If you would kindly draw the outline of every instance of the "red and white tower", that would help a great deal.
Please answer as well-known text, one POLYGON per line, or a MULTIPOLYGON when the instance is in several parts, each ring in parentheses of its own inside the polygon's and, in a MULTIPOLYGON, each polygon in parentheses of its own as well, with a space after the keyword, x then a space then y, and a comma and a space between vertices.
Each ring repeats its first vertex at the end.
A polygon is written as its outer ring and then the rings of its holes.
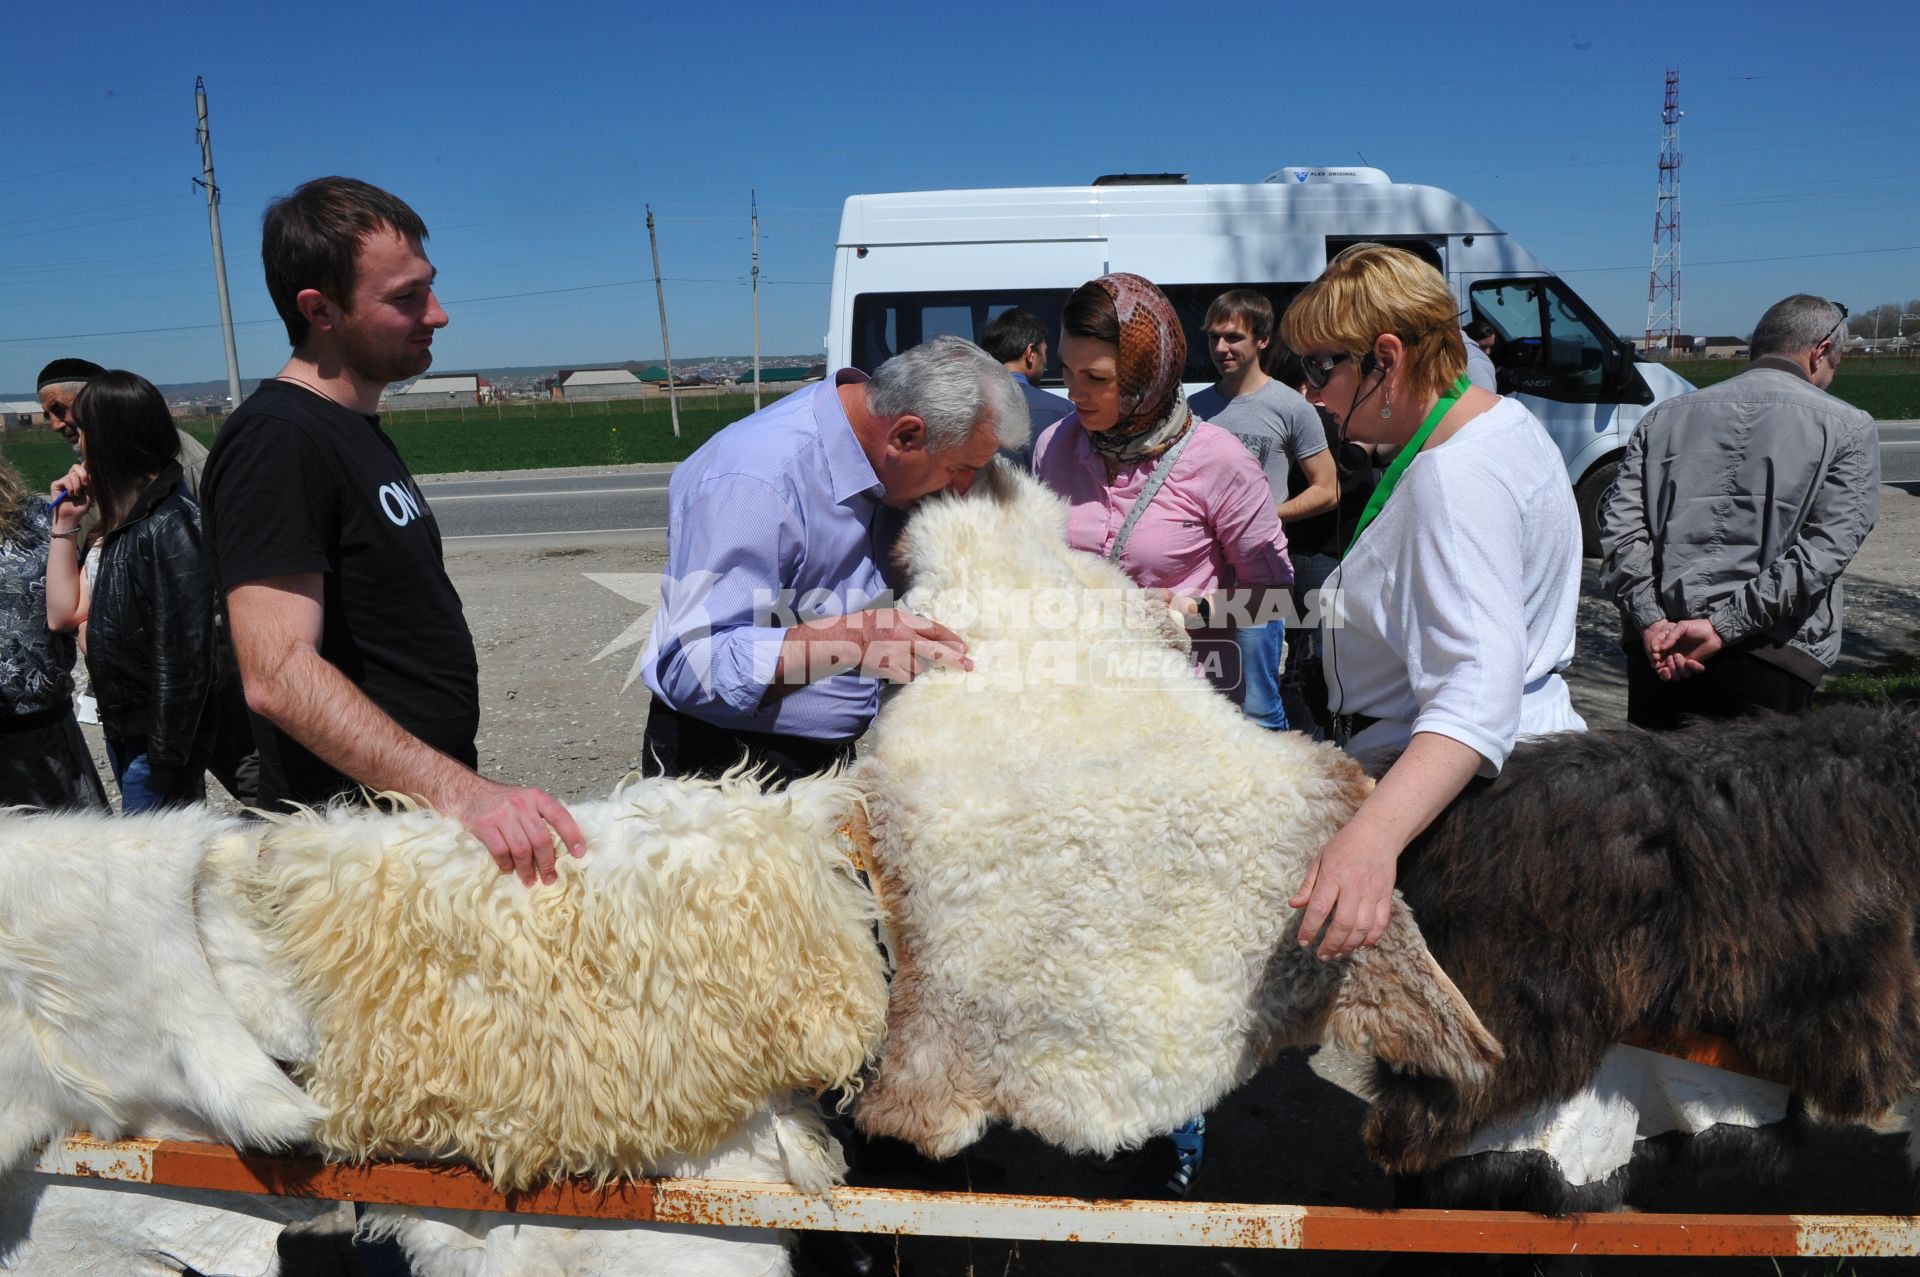
POLYGON ((1671 69, 1666 72, 1662 117, 1662 143, 1658 163, 1656 206, 1646 328, 1647 355, 1650 359, 1656 335, 1664 338, 1670 356, 1682 325, 1680 195, 1679 169, 1682 157, 1677 145, 1677 127, 1684 114, 1678 107, 1679 72, 1671 69))

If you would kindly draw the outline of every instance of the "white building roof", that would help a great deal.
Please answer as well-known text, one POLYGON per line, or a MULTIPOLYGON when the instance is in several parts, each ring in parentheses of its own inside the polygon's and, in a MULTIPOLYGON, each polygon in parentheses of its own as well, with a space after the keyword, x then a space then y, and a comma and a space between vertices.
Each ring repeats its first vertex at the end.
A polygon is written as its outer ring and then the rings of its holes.
POLYGON ((469 374, 465 375, 435 375, 423 376, 410 383, 389 392, 388 397, 409 394, 425 394, 476 393, 478 389, 478 376, 469 374))
POLYGON ((563 387, 624 384, 637 384, 639 380, 629 369, 619 369, 592 369, 575 371, 568 375, 562 383, 563 387))
POLYGON ((43 407, 37 400, 20 400, 16 401, 0 401, 0 412, 11 414, 39 414, 45 411, 43 407))

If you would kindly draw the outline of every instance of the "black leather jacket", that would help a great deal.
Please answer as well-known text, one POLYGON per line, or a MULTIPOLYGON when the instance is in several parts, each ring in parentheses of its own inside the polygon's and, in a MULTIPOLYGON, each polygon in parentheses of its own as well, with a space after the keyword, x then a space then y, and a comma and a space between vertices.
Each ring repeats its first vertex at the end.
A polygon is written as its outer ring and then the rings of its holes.
POLYGON ((115 739, 144 738, 151 767, 174 770, 186 764, 205 711, 223 672, 217 648, 213 581, 203 547, 199 508, 185 494, 180 466, 173 463, 143 491, 125 520, 106 537, 88 608, 87 662, 105 734, 115 739))

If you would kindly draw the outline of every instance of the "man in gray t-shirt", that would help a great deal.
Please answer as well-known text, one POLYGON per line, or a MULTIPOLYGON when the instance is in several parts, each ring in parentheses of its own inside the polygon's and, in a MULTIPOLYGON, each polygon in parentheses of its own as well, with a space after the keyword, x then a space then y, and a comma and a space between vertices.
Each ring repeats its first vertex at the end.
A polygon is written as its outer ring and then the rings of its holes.
POLYGON ((1321 513, 1320 494, 1313 484, 1315 466, 1311 470, 1304 463, 1317 456, 1326 462, 1331 490, 1338 492, 1323 424, 1314 408, 1296 391, 1261 373, 1262 385, 1229 398, 1218 383, 1191 396, 1189 403, 1196 417, 1231 432, 1250 450, 1265 470, 1278 513, 1283 522, 1321 513), (1297 469, 1309 479, 1309 487, 1297 496, 1289 497, 1290 475, 1297 469))
MULTIPOLYGON (((1238 288, 1216 298, 1205 317, 1209 352, 1220 379, 1189 401, 1196 417, 1232 432, 1261 463, 1267 475, 1277 515, 1285 525, 1333 510, 1339 499, 1339 480, 1319 415, 1297 391, 1269 377, 1262 365, 1274 337, 1274 313, 1270 301, 1260 292, 1238 288)), ((1236 630, 1247 685, 1243 708, 1247 716, 1276 731, 1289 726, 1278 688, 1285 624, 1277 623, 1236 630)), ((1295 555, 1296 578, 1301 574, 1300 555, 1295 555)))

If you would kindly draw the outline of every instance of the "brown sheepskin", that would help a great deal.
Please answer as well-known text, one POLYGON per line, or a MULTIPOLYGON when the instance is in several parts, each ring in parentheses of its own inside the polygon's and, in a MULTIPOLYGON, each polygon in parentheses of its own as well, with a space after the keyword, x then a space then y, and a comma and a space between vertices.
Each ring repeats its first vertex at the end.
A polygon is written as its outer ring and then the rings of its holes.
POLYGON ((1636 1029, 1662 1036, 1704 1031, 1730 1039, 1761 1074, 1786 1082, 1818 1114, 1832 1120, 1867 1120, 1883 1111, 1920 1081, 1920 720, 1913 711, 1848 706, 1799 717, 1698 724, 1670 735, 1632 730, 1556 736, 1520 745, 1496 781, 1471 787, 1402 857, 1398 881, 1432 952, 1506 1050, 1484 1083, 1380 1066, 1365 1140, 1375 1160, 1393 1172, 1426 1172, 1456 1153, 1478 1126, 1572 1096, 1594 1075, 1606 1050, 1636 1029))

